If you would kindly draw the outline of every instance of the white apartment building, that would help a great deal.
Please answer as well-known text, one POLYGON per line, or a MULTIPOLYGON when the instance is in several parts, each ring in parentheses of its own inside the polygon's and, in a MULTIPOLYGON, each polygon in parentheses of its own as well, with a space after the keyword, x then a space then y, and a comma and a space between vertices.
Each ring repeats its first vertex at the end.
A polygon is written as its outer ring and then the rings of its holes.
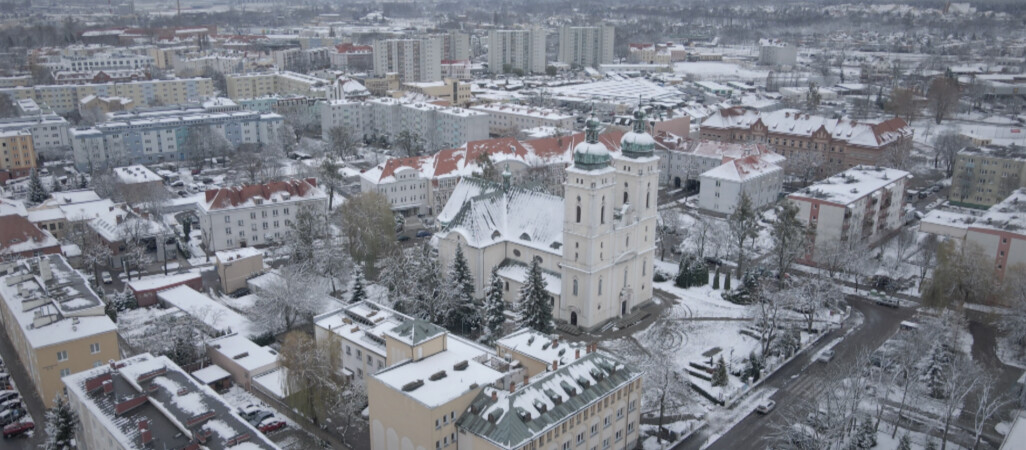
POLYGON ((742 195, 746 195, 751 201, 754 208, 761 209, 775 203, 781 191, 784 177, 784 170, 780 164, 785 158, 774 153, 751 155, 736 159, 724 159, 724 164, 700 174, 701 189, 699 199, 699 208, 713 214, 726 215, 732 214, 740 203, 742 195))
POLYGON ((489 46, 488 55, 489 71, 493 73, 503 73, 508 65, 510 70, 517 69, 526 74, 541 74, 545 72, 546 66, 546 31, 540 28, 533 28, 529 30, 493 30, 489 32, 488 38, 489 46))
POLYGON ((372 136, 384 136, 391 139, 403 131, 408 131, 420 137, 426 150, 430 152, 460 146, 470 141, 488 138, 488 115, 481 112, 467 109, 412 102, 390 98, 376 98, 363 101, 335 100, 321 104, 321 120, 323 130, 329 130, 336 126, 345 126, 365 137, 372 136))
POLYGON ((495 135, 509 135, 524 129, 539 127, 551 127, 569 131, 574 129, 576 125, 574 116, 553 109, 528 107, 514 104, 507 104, 494 103, 470 107, 471 110, 482 112, 488 115, 489 133, 495 135))
POLYGON ((309 178, 302 180, 295 179, 258 185, 246 185, 205 191, 205 200, 198 205, 201 213, 200 224, 206 249, 212 252, 241 247, 262 245, 282 240, 291 229, 292 221, 302 208, 311 208, 322 213, 327 213, 327 195, 317 187, 317 179, 309 178))
POLYGON ((387 359, 385 344, 382 334, 401 325, 408 317, 370 301, 362 301, 314 317, 315 339, 319 347, 331 342, 336 343, 341 354, 341 367, 344 374, 362 381, 368 376, 385 368, 387 359))
POLYGON ((398 39, 376 40, 373 45, 374 74, 378 76, 383 76, 389 73, 398 73, 400 82, 424 82, 441 80, 441 63, 443 51, 443 40, 439 38, 426 38, 422 39, 398 39))
POLYGON ((25 130, 31 133, 35 150, 62 149, 71 148, 70 133, 70 124, 65 118, 53 113, 46 113, 33 116, 25 116, 0 120, 0 132, 17 131, 25 130))
POLYGON ((903 214, 906 186, 912 174, 901 170, 870 166, 856 166, 814 184, 788 196, 789 200, 799 207, 798 219, 810 230, 810 248, 801 261, 808 263, 821 261, 839 251, 856 246, 872 246, 900 228, 903 223, 903 214))
POLYGON ((560 29, 559 40, 558 61, 572 66, 589 67, 597 67, 602 64, 609 64, 613 62, 614 54, 613 50, 615 34, 615 27, 611 24, 592 27, 583 27, 565 26, 560 29))
POLYGON ((156 105, 175 105, 197 102, 214 96, 214 88, 210 78, 190 78, 188 79, 149 80, 120 83, 96 83, 76 85, 43 85, 27 87, 3 88, 0 92, 9 95, 13 100, 32 99, 41 105, 45 105, 58 114, 71 112, 78 109, 81 99, 91 95, 98 97, 119 97, 132 99, 136 107, 146 107, 156 105))
POLYGON ((142 55, 124 52, 110 52, 108 53, 100 53, 87 56, 76 56, 62 55, 58 62, 48 64, 53 70, 72 71, 124 70, 129 69, 147 69, 154 65, 154 57, 147 55, 142 55))
POLYGON ((242 111, 210 113, 201 109, 167 110, 139 115, 121 114, 112 116, 110 121, 93 127, 72 129, 70 133, 75 164, 79 170, 90 170, 98 168, 131 164, 152 164, 164 162, 183 161, 191 158, 217 156, 194 153, 200 149, 185 148, 190 131, 207 126, 234 147, 244 144, 267 144, 278 140, 284 124, 282 116, 272 113, 263 114, 255 111, 242 111))
POLYGON ((239 74, 226 76, 227 96, 233 100, 248 99, 277 95, 291 94, 317 98, 326 98, 332 82, 318 77, 287 71, 280 71, 276 72, 239 74))

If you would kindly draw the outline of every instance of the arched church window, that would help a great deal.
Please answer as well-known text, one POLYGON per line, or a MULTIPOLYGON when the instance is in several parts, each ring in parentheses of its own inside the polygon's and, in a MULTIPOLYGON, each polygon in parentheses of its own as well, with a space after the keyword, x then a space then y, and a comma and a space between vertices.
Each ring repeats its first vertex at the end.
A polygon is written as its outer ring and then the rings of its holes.
POLYGON ((598 295, 602 295, 602 283, 603 281, 601 277, 600 277, 598 281, 598 295))
POLYGON ((575 279, 573 281, 573 288, 572 286, 573 295, 576 296, 578 295, 578 281, 579 280, 575 279))
POLYGON ((581 222, 582 210, 580 205, 577 205, 576 208, 576 223, 580 223, 581 222))

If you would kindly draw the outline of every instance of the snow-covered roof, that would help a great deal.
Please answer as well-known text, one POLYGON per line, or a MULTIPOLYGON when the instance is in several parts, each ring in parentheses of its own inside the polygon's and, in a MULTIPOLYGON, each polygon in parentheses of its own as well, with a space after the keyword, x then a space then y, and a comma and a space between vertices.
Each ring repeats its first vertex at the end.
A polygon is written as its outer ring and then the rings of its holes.
POLYGON ((257 256, 263 256, 263 252, 260 250, 253 247, 242 247, 237 249, 219 251, 215 253, 215 258, 220 262, 225 262, 257 256))
POLYGON ((168 305, 176 307, 200 322, 208 326, 212 330, 217 333, 229 331, 245 336, 256 334, 257 329, 250 320, 220 303, 215 301, 208 296, 194 290, 187 286, 182 285, 163 291, 158 292, 157 296, 160 300, 168 305))
POLYGON ((862 198, 873 194, 898 182, 907 177, 911 177, 910 173, 902 170, 871 166, 860 166, 853 167, 800 190, 790 195, 789 198, 796 199, 816 199, 843 206, 848 205, 862 198))
POLYGON ((701 124, 702 128, 719 129, 742 129, 747 130, 762 124, 770 134, 809 137, 821 129, 825 131, 832 139, 863 147, 878 148, 912 135, 914 130, 902 119, 898 118, 876 121, 857 121, 849 119, 832 119, 822 116, 811 115, 795 110, 786 109, 765 113, 739 107, 732 107, 723 109, 705 119, 701 124))
MULTIPOLYGON (((482 193, 474 197, 452 198, 448 202, 462 202, 458 212, 452 216, 452 220, 446 223, 443 233, 455 232, 461 234, 470 246, 480 248, 501 242, 512 242, 559 256, 562 252, 564 201, 562 197, 512 186, 505 190, 488 181, 474 178, 463 178, 459 184, 472 183, 483 185, 479 189, 482 193)), ((453 207, 447 204, 443 211, 451 211, 453 207)), ((475 189, 465 188, 468 193, 475 189)))
POLYGON ((331 332, 346 340, 362 346, 368 351, 373 352, 382 358, 386 355, 384 336, 386 332, 400 326, 408 317, 376 303, 368 301, 363 301, 342 308, 319 315, 314 318, 315 325, 331 332))
POLYGON ((1026 235, 1026 188, 1021 188, 1014 191, 1007 197, 999 203, 992 206, 977 220, 969 228, 975 228, 1008 231, 1022 235, 1026 235))
POLYGON ((471 109, 487 113, 496 114, 505 114, 552 120, 563 120, 572 119, 573 115, 564 113, 558 110, 545 108, 530 107, 508 103, 490 103, 471 107, 471 109))
POLYGON ((165 356, 155 357, 147 353, 136 356, 68 376, 63 379, 68 389, 90 413, 91 417, 107 430, 122 448, 142 450, 156 445, 171 448, 184 448, 194 442, 195 434, 199 432, 206 434, 202 447, 216 450, 248 448, 263 449, 279 449, 264 434, 238 416, 233 407, 204 383, 198 382, 165 356), (144 434, 152 438, 150 442, 143 443, 144 434))
POLYGON ((37 349, 100 334, 116 332, 117 327, 104 313, 104 303, 81 274, 72 268, 62 255, 54 254, 0 264, 6 274, 0 277, 0 296, 7 304, 7 308, 17 323, 6 323, 7 327, 20 326, 30 346, 37 349))
POLYGON ((781 166, 770 161, 776 159, 772 156, 762 155, 752 155, 737 159, 729 160, 723 164, 707 171, 701 174, 701 177, 737 182, 743 182, 750 179, 781 171, 784 169, 781 166))
POLYGON ((224 355, 246 370, 251 372, 276 366, 278 359, 278 354, 272 349, 258 345, 246 337, 236 334, 233 334, 210 340, 206 344, 215 351, 224 355))
POLYGON ((152 276, 140 279, 136 279, 128 283, 128 287, 134 291, 145 291, 157 289, 164 287, 183 283, 201 277, 200 272, 187 272, 185 273, 173 274, 165 276, 163 275, 152 276))
POLYGON ((584 355, 586 346, 582 344, 558 340, 529 328, 522 328, 500 339, 495 343, 499 348, 524 355, 548 365, 557 360, 560 365, 564 365, 575 359, 578 350, 584 355))
MULTIPOLYGON (((497 275, 501 277, 521 284, 525 283, 528 277, 530 269, 529 265, 513 260, 505 260, 498 266, 497 275)), ((561 295, 561 274, 542 270, 541 272, 543 280, 546 282, 545 291, 557 297, 561 295)))
POLYGON ((190 374, 202 383, 208 385, 217 381, 228 378, 232 375, 222 368, 216 365, 211 365, 207 367, 193 372, 190 374))
POLYGON ((205 191, 205 201, 199 205, 205 211, 243 208, 257 206, 258 204, 283 203, 317 199, 326 199, 327 195, 322 190, 318 188, 316 178, 294 179, 286 181, 275 181, 260 185, 247 185, 209 190, 205 191))

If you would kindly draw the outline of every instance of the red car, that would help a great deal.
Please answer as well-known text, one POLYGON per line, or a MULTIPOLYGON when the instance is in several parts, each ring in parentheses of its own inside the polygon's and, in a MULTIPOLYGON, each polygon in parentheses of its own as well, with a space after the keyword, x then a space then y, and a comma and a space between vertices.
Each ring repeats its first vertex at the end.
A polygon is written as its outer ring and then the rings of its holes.
POLYGON ((31 421, 21 421, 23 422, 18 422, 8 425, 3 428, 3 438, 5 439, 19 436, 26 432, 34 429, 34 423, 31 421))
POLYGON ((280 420, 271 417, 264 420, 258 425, 258 429, 262 432, 266 434, 271 432, 282 428, 286 426, 286 423, 280 420))

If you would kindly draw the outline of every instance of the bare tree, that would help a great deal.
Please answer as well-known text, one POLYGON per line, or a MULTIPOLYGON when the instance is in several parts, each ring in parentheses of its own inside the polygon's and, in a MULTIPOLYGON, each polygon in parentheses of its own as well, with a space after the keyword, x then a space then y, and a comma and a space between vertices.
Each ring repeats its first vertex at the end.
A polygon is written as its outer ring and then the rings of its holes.
POLYGON ((978 448, 984 430, 987 423, 996 414, 1007 405, 1013 402, 1013 398, 1006 393, 996 391, 998 389, 996 381, 989 376, 985 376, 979 383, 976 390, 976 404, 972 411, 973 423, 974 440, 972 448, 978 448))
POLYGON ((939 245, 937 235, 933 234, 927 234, 920 244, 919 249, 915 256, 915 264, 920 268, 920 285, 922 285, 929 270, 934 266, 937 249, 939 245))
POLYGON ((327 135, 327 139, 329 154, 343 160, 351 158, 355 153, 358 147, 359 141, 351 128, 343 126, 335 126, 328 130, 327 135))
MULTIPOLYGON (((761 354, 763 358, 769 356, 769 352, 775 340, 778 336, 783 319, 785 305, 792 301, 786 290, 782 290, 766 295, 763 293, 752 293, 753 297, 757 298, 757 307, 754 313, 754 325, 758 333, 761 344, 761 354)), ((765 290, 763 285, 764 281, 760 280, 758 290, 765 290)))
POLYGON ((984 253, 983 249, 976 243, 950 240, 939 245, 937 253, 937 265, 932 278, 924 290, 922 297, 924 304, 937 307, 943 307, 953 304, 976 303, 985 303, 994 300, 999 293, 999 287, 991 260, 984 253))
POLYGON ((943 162, 946 168, 946 176, 951 177, 953 173, 954 167, 958 152, 970 145, 969 139, 954 131, 950 131, 939 135, 934 142, 934 148, 935 152, 934 159, 934 167, 938 168, 940 162, 943 162))
POLYGON ((396 244, 393 231, 395 219, 387 198, 383 194, 375 192, 364 192, 350 199, 340 207, 341 227, 350 254, 355 261, 363 265, 369 279, 376 279, 378 272, 377 262, 379 258, 389 254, 396 244))
POLYGON ((915 229, 908 227, 903 227, 892 241, 895 249, 895 256, 894 267, 898 268, 905 259, 905 257, 909 250, 915 245, 917 238, 917 233, 915 229))
POLYGON ((798 179, 802 187, 807 186, 815 179, 825 163, 825 159, 823 155, 820 151, 806 149, 793 152, 789 155, 784 163, 786 172, 790 177, 798 179))
POLYGON ((268 285, 261 288, 256 292, 258 299, 253 310, 258 320, 266 328, 273 333, 293 330, 299 325, 308 323, 318 311, 319 301, 318 295, 322 292, 321 280, 314 275, 314 269, 312 264, 308 262, 298 262, 279 267, 277 275, 268 285))
POLYGON ((736 274, 739 280, 744 272, 745 259, 750 243, 757 237, 758 227, 758 216, 747 194, 742 193, 739 203, 735 210, 728 219, 728 228, 732 244, 734 248, 737 261, 736 274))
POLYGON ((908 124, 912 124, 918 117, 919 109, 916 103, 914 91, 907 88, 897 88, 892 91, 890 99, 886 106, 887 111, 896 116, 903 118, 908 124))
POLYGON ((1011 267, 1005 276, 1003 296, 1005 303, 1012 307, 1004 314, 998 322, 999 328, 1005 333, 1005 337, 1018 347, 1021 353, 1026 349, 1026 266, 1019 264, 1011 267))
POLYGON ((682 222, 680 217, 681 211, 675 208, 668 209, 659 211, 659 216, 660 224, 657 229, 658 230, 657 241, 660 253, 659 260, 665 260, 665 253, 672 240, 671 236, 679 235, 682 232, 681 227, 682 222))
POLYGON ((956 412, 962 408, 965 399, 976 387, 979 382, 978 371, 969 358, 963 355, 956 355, 950 363, 946 365, 942 383, 942 388, 944 392, 942 416, 943 420, 942 441, 941 450, 945 450, 952 422, 956 412))
POLYGON ((406 130, 402 130, 395 136, 395 146, 401 150, 402 154, 409 157, 413 157, 421 155, 424 151, 424 139, 415 133, 406 130))
POLYGON ((657 439, 661 444, 663 435, 662 428, 668 411, 674 411, 685 404, 690 400, 688 396, 690 381, 684 374, 684 369, 679 366, 679 359, 675 353, 681 342, 684 333, 679 329, 682 323, 673 313, 672 307, 651 329, 651 341, 657 345, 646 346, 647 355, 641 365, 646 370, 646 381, 644 396, 645 403, 658 405, 658 426, 657 439))
POLYGON ((956 80, 945 76, 935 78, 931 83, 927 92, 927 97, 928 105, 932 113, 932 117, 937 125, 939 124, 946 118, 957 108, 959 100, 959 88, 956 80))

